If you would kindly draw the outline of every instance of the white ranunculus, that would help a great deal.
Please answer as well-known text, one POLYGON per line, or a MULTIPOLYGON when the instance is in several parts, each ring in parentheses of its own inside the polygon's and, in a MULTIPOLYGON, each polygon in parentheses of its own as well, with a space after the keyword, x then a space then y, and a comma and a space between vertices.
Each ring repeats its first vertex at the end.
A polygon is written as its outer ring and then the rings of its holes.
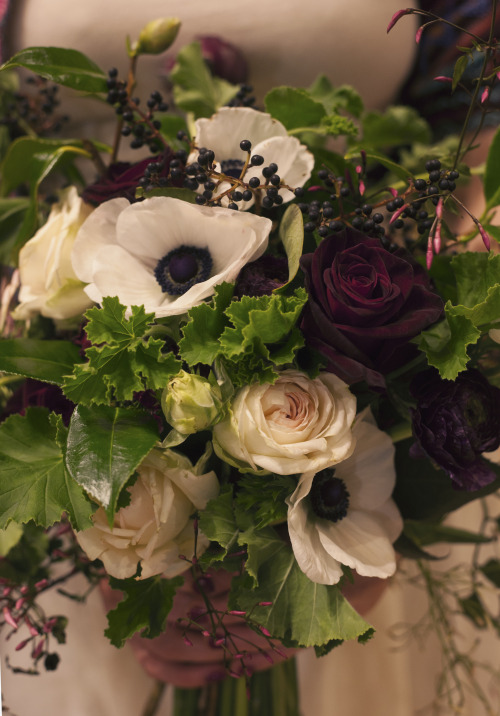
POLYGON ((296 370, 284 370, 275 384, 253 384, 240 389, 236 395, 227 418, 215 426, 213 435, 214 449, 222 459, 242 469, 250 468, 257 472, 267 471, 279 474, 291 474, 309 471, 317 471, 346 459, 354 450, 354 441, 351 427, 356 413, 356 400, 342 381, 332 373, 322 373, 315 380, 296 370))
POLYGON ((369 413, 356 422, 353 429, 356 440, 356 447, 351 457, 335 466, 332 477, 339 479, 335 483, 327 482, 329 470, 324 471, 325 485, 320 492, 317 482, 315 494, 311 492, 315 479, 321 479, 322 473, 310 472, 301 475, 298 486, 288 501, 288 529, 295 557, 301 569, 311 581, 323 584, 336 584, 342 576, 341 564, 356 570, 361 576, 387 578, 395 572, 396 561, 393 543, 401 532, 403 524, 400 514, 391 496, 396 478, 394 463, 394 446, 388 435, 376 428, 369 413), (327 518, 318 516, 318 499, 326 501, 331 517, 327 518))
MULTIPOLYGON (((210 118, 200 118, 195 123, 195 139, 198 147, 204 147, 214 151, 217 171, 227 173, 226 168, 231 167, 233 171, 242 168, 248 155, 240 147, 241 140, 248 140, 252 143, 251 154, 264 156, 264 165, 257 167, 249 166, 245 174, 244 181, 248 182, 251 177, 258 176, 263 184, 262 168, 274 162, 278 167, 277 172, 283 182, 294 188, 301 186, 310 178, 314 165, 314 156, 294 137, 289 136, 283 124, 268 114, 249 108, 222 107, 210 118)), ((285 202, 292 200, 295 194, 286 189, 280 189, 280 194, 285 202)), ((215 197, 228 189, 230 185, 225 182, 220 184, 214 192, 215 197)), ((253 200, 239 203, 239 208, 246 209, 254 204, 253 200)), ((199 154, 195 150, 190 154, 188 162, 196 161, 199 154)), ((222 201, 229 202, 226 196, 222 201)))
POLYGON ((53 205, 47 221, 25 245, 20 251, 19 264, 21 287, 19 295, 19 303, 12 315, 17 320, 26 320, 39 314, 54 319, 68 319, 82 314, 93 303, 84 291, 84 286, 78 278, 71 263, 71 252, 79 228, 93 210, 91 206, 84 203, 78 195, 75 186, 61 192, 60 201, 53 205))
MULTIPOLYGON (((189 563, 178 556, 183 555, 191 560, 194 552, 194 529, 191 517, 195 510, 204 509, 208 501, 218 495, 219 484, 214 471, 201 475, 202 463, 194 467, 186 457, 169 450, 165 451, 154 449, 143 461, 138 469, 139 477, 130 489, 130 504, 116 512, 113 525, 110 529, 104 509, 100 507, 93 516, 94 526, 76 534, 79 544, 91 560, 101 559, 108 574, 120 579, 134 576, 140 562, 142 579, 159 574, 171 578, 188 569, 189 563)), ((197 543, 197 555, 201 554, 209 544, 207 538, 199 531, 197 543)))
POLYGON ((217 284, 234 281, 242 267, 262 255, 266 249, 272 224, 268 219, 219 207, 205 207, 166 197, 154 197, 132 205, 124 198, 113 199, 100 205, 82 226, 75 241, 72 256, 73 266, 78 277, 88 284, 84 290, 92 300, 101 303, 104 296, 117 296, 124 306, 144 305, 146 312, 154 312, 157 317, 182 314, 212 295, 217 284), (166 257, 189 251, 208 255, 213 265, 206 267, 198 263, 200 271, 207 269, 207 277, 188 278, 175 284, 176 294, 158 282, 155 271, 166 257))

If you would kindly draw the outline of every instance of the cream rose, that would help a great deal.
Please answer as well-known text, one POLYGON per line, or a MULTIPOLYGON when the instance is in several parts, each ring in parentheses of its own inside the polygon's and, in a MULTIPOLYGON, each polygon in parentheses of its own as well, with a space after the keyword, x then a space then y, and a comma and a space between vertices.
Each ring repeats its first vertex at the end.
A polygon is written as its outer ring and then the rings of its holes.
MULTIPOLYGON (((138 469, 139 477, 130 489, 130 504, 116 512, 113 528, 110 528, 103 508, 99 508, 93 517, 94 526, 76 534, 79 544, 91 560, 101 559, 108 574, 119 579, 135 576, 139 562, 141 569, 141 580, 161 573, 169 579, 188 569, 189 563, 178 556, 183 555, 190 559, 194 552, 194 531, 191 516, 195 510, 204 508, 209 500, 219 493, 219 484, 214 471, 201 475, 202 461, 194 467, 186 457, 169 450, 154 449, 143 461, 138 469)), ((209 542, 202 533, 198 533, 197 554, 203 553, 209 542)))
POLYGON ((214 448, 219 457, 241 469, 250 468, 256 472, 266 471, 281 474, 289 474, 316 471, 335 464, 349 457, 355 447, 351 428, 356 412, 356 400, 342 381, 333 374, 323 372, 315 380, 296 370, 285 370, 274 384, 255 384, 242 388, 235 397, 229 416, 214 428, 214 448))
POLYGON ((71 252, 76 235, 80 227, 94 209, 81 200, 74 186, 61 192, 60 201, 53 206, 47 221, 25 245, 20 251, 19 264, 21 287, 19 295, 19 303, 12 315, 17 320, 26 320, 38 314, 54 319, 66 319, 81 315, 92 303, 84 291, 84 285, 77 277, 72 267, 71 252))

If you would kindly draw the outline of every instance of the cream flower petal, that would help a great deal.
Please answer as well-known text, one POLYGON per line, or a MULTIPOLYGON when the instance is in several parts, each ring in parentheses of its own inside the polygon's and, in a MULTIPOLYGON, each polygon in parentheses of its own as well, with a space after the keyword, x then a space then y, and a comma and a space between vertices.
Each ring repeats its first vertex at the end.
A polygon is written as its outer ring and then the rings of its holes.
POLYGON ((94 258, 104 244, 116 244, 116 222, 119 215, 129 204, 128 200, 121 198, 117 198, 104 203, 97 207, 84 223, 79 230, 74 243, 72 253, 72 263, 76 276, 82 281, 88 283, 92 282, 94 258))

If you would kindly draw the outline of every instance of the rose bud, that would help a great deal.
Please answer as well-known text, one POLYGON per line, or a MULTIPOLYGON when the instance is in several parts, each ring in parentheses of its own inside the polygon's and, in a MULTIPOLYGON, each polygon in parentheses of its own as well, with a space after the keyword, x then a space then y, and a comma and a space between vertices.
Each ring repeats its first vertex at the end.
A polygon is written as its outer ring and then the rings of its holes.
POLYGON ((173 428, 183 435, 187 435, 207 429, 221 416, 222 398, 220 389, 217 385, 213 385, 206 379, 200 376, 182 371, 170 380, 162 395, 162 409, 167 420, 173 428))
POLYGON ((181 23, 178 18, 160 18, 147 23, 145 27, 141 30, 138 41, 132 46, 132 52, 134 55, 147 54, 160 54, 168 49, 176 39, 181 23))

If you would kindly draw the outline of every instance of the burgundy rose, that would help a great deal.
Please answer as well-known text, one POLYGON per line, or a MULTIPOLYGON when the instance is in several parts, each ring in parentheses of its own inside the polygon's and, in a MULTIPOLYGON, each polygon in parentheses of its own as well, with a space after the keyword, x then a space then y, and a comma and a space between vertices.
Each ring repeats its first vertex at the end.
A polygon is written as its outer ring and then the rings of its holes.
POLYGON ((196 39, 200 44, 203 58, 209 66, 212 74, 226 80, 231 83, 236 84, 241 84, 246 82, 248 75, 248 70, 247 63, 243 54, 236 46, 228 42, 217 36, 207 35, 197 36, 196 39))
POLYGON ((96 206, 113 198, 123 197, 134 203, 136 190, 139 185, 139 181, 144 175, 145 170, 150 163, 163 161, 163 166, 158 176, 167 178, 169 171, 169 164, 174 154, 169 151, 160 156, 149 157, 136 163, 118 162, 109 167, 105 176, 93 184, 86 187, 82 194, 83 200, 96 206))
POLYGON ((301 326, 308 345, 324 356, 328 362, 327 368, 349 384, 364 380, 373 387, 382 388, 386 385, 384 375, 406 363, 417 354, 417 350, 409 341, 440 318, 443 308, 442 300, 430 287, 425 271, 401 248, 392 253, 383 248, 378 239, 370 238, 349 227, 342 232, 324 239, 314 253, 303 255, 300 265, 306 276, 306 288, 309 295, 301 326))
POLYGON ((418 444, 412 448, 412 456, 418 456, 419 448, 442 469, 447 472, 456 488, 470 491, 479 489, 493 481, 496 475, 481 453, 496 450, 500 445, 500 389, 491 385, 479 371, 471 369, 459 374, 455 381, 443 380, 435 369, 428 369, 414 378, 411 385, 411 393, 417 400, 417 408, 412 410, 413 432, 418 444))

